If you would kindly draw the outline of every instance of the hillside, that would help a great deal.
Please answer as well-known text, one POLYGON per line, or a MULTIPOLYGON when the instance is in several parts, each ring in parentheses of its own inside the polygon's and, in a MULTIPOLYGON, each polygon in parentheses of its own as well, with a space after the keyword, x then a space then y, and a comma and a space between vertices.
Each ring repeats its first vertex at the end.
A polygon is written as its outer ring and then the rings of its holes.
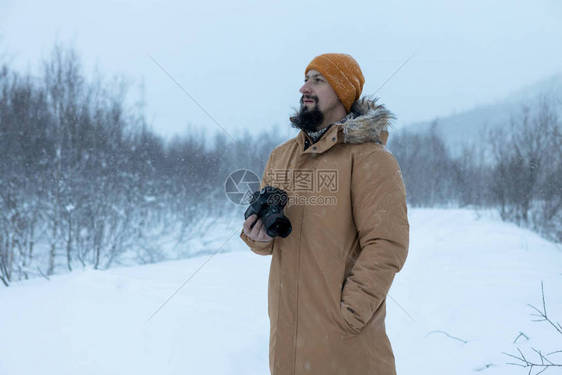
POLYGON ((485 142, 487 138, 487 130, 509 126, 511 116, 518 116, 521 112, 522 105, 536 106, 541 95, 559 99, 558 112, 562 118, 562 74, 558 74, 519 89, 501 100, 484 105, 477 106, 469 110, 438 117, 431 121, 416 122, 404 126, 403 128, 417 132, 427 131, 431 126, 433 121, 437 121, 437 131, 441 134, 453 153, 456 154, 464 144, 478 142, 485 142))

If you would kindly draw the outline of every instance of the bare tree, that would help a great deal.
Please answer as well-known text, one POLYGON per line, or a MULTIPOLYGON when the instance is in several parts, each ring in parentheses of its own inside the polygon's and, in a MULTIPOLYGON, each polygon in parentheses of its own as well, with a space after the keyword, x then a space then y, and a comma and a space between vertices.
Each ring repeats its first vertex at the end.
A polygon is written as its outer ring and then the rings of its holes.
POLYGON ((494 198, 498 205, 502 219, 514 221, 519 224, 529 226, 555 240, 562 240, 561 232, 562 212, 562 169, 560 165, 562 161, 560 122, 558 118, 553 99, 542 96, 536 101, 540 104, 531 111, 530 106, 523 106, 519 117, 512 117, 509 129, 497 129, 491 132, 489 137, 495 164, 492 175, 491 188, 494 198))
POLYGON ((561 335, 561 349, 545 353, 538 349, 531 347, 537 356, 539 360, 534 360, 529 357, 529 355, 525 355, 522 350, 518 347, 517 348, 519 355, 515 355, 503 352, 502 353, 519 361, 518 363, 508 362, 507 364, 519 366, 526 368, 530 368, 528 374, 532 374, 533 369, 541 370, 535 373, 535 375, 539 374, 551 368, 562 368, 562 363, 550 359, 553 355, 562 353, 562 324, 553 321, 547 314, 543 283, 541 280, 542 310, 534 306, 529 304, 532 309, 536 311, 533 315, 540 318, 532 321, 543 322, 547 322, 554 329, 557 334, 561 335))

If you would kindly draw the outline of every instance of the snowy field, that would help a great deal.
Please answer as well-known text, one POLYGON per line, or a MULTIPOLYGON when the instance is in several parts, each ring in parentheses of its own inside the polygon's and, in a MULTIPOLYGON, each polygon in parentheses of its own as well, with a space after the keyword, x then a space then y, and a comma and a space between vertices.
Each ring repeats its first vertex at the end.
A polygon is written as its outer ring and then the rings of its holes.
MULTIPOLYGON (((242 222, 234 220, 228 229, 221 228, 215 238, 230 238, 220 253, 214 256, 204 255, 190 259, 142 266, 115 268, 108 271, 85 270, 52 277, 50 281, 39 279, 14 283, 8 288, 0 287, 0 375, 127 374, 225 374, 268 375, 268 352, 267 283, 270 258, 253 254, 239 238, 242 222), (151 315, 201 266, 203 266, 159 312, 150 319, 151 315)), ((475 374, 527 374, 529 370, 506 364, 515 361, 503 353, 517 354, 517 345, 530 359, 539 360, 531 346, 546 353, 562 349, 562 336, 545 322, 534 322, 533 310, 528 304, 542 308, 541 281, 544 285, 547 312, 553 321, 562 323, 562 249, 529 231, 498 220, 493 213, 454 209, 409 209, 411 236, 409 256, 403 269, 397 276, 389 294, 386 327, 395 353, 398 375, 475 374)), ((562 370, 551 368, 543 374, 561 374, 562 370)), ((549 357, 562 363, 562 352, 549 357)))

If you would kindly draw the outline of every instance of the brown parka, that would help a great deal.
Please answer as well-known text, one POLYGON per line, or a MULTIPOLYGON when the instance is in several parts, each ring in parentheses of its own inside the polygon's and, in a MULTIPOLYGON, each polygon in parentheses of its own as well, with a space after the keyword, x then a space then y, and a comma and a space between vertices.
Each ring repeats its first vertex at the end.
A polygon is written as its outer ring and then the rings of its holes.
POLYGON ((311 141, 302 129, 297 136, 278 146, 270 154, 260 186, 270 185, 283 189, 290 195, 284 213, 292 223, 292 233, 286 238, 276 237, 270 242, 253 241, 242 230, 240 237, 254 253, 272 256, 268 284, 268 313, 270 321, 269 362, 271 375, 396 375, 394 354, 385 330, 386 296, 396 273, 403 267, 408 253, 409 237, 405 188, 399 166, 395 158, 385 147, 391 113, 376 101, 364 97, 355 102, 350 112, 342 121, 332 124, 319 141, 305 148, 311 141))

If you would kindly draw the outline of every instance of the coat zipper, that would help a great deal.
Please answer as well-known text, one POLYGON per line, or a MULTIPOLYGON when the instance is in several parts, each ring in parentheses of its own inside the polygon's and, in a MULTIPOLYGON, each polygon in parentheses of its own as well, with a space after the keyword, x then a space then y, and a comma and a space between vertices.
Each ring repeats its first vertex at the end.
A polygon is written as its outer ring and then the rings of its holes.
POLYGON ((296 322, 295 326, 294 349, 293 372, 294 375, 296 375, 296 362, 298 334, 299 316, 299 291, 300 279, 301 275, 300 272, 301 260, 302 228, 304 220, 304 207, 303 205, 301 215, 301 222, 299 234, 299 245, 297 259, 297 277, 296 300, 297 301, 296 308, 296 322))

